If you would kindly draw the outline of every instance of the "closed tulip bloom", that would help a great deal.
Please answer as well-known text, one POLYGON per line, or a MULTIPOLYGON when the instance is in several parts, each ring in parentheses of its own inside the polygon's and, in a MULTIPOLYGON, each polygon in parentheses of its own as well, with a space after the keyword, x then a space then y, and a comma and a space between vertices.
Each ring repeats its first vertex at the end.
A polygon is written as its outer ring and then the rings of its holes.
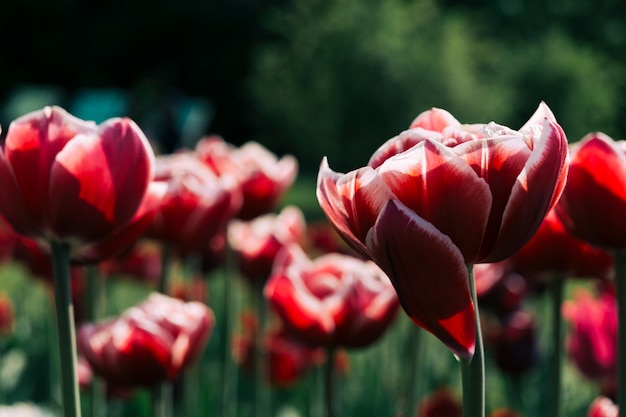
POLYGON ((156 161, 155 181, 167 184, 167 190, 152 224, 146 235, 171 244, 182 254, 201 253, 208 250, 211 239, 225 228, 228 221, 234 216, 241 206, 241 193, 234 179, 228 176, 218 177, 191 153, 177 153, 177 154, 158 157, 156 161))
POLYGON ((565 134, 548 107, 543 102, 527 123, 518 131, 496 124, 463 125, 445 110, 432 109, 417 117, 411 129, 388 141, 374 153, 367 166, 346 174, 336 173, 323 160, 318 176, 317 196, 321 207, 335 227, 352 246, 375 261, 390 276, 404 309, 414 322, 437 336, 455 353, 467 359, 473 355, 475 340, 474 308, 469 291, 467 264, 501 261, 516 252, 533 236, 546 214, 556 202, 565 184, 568 152, 565 134))
POLYGON ((626 209, 626 147, 626 141, 616 141, 601 132, 587 134, 580 142, 571 145, 571 161, 566 188, 556 209, 565 226, 575 235, 593 245, 609 249, 626 249, 626 225, 623 214, 626 209))
POLYGON ((619 417, 619 409, 617 405, 607 397, 601 396, 595 399, 591 404, 586 415, 588 417, 619 417))
POLYGON ((0 179, 3 189, 0 199, 0 213, 18 233, 36 239, 70 243, 73 249, 98 242, 110 236, 132 221, 143 201, 154 173, 154 154, 144 134, 129 118, 112 118, 99 125, 76 118, 59 107, 47 107, 16 119, 9 126, 4 147, 0 153, 0 179))
POLYGON ((248 142, 237 148, 225 142, 218 136, 211 136, 200 141, 196 147, 198 157, 214 170, 218 175, 231 174, 237 177, 243 193, 243 204, 238 214, 239 219, 248 220, 273 211, 279 201, 293 183, 297 175, 298 167, 297 161, 293 156, 287 155, 279 158, 257 142, 248 142))
POLYGON ((534 273, 559 273, 572 277, 582 277, 607 278, 613 266, 613 258, 610 253, 593 246, 582 240, 573 236, 565 227, 553 209, 548 214, 543 221, 537 232, 530 241, 509 259, 512 268, 519 271, 534 273))
POLYGON ((448 388, 441 388, 426 396, 420 403, 417 410, 417 417, 462 417, 463 413, 461 402, 452 390, 448 388))
POLYGON ((202 303, 196 302, 187 303, 164 295, 154 293, 143 303, 127 310, 119 317, 97 324, 86 324, 80 327, 78 334, 78 342, 79 350, 88 361, 94 371, 111 384, 130 387, 137 386, 151 386, 167 380, 175 380, 183 369, 200 356, 215 324, 212 311, 202 303))
POLYGON ((571 324, 571 332, 568 338, 566 347, 569 355, 578 369, 587 377, 603 383, 616 377, 617 361, 617 305, 614 294, 608 293, 602 293, 597 299, 585 290, 579 290, 575 295, 574 299, 565 303, 563 307, 563 315, 571 324))
POLYGON ((287 247, 276 260, 275 267, 271 277, 265 287, 264 293, 270 305, 282 320, 286 329, 299 338, 314 346, 337 346, 353 348, 368 346, 380 338, 394 319, 398 308, 398 302, 393 288, 386 275, 372 262, 340 254, 327 254, 313 260, 309 259, 299 246, 294 244, 287 247))
POLYGON ((295 206, 287 206, 278 214, 266 214, 249 221, 239 220, 233 220, 228 227, 228 243, 238 257, 239 267, 244 277, 253 282, 264 282, 269 278, 275 258, 282 249, 292 243, 302 244, 306 235, 306 222, 304 216, 299 208, 295 206))

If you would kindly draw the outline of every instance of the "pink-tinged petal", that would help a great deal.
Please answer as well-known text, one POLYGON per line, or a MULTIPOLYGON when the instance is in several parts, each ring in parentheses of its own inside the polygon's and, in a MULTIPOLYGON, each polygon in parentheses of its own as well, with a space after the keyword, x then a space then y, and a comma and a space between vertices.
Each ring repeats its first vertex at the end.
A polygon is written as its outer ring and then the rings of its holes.
POLYGON ((50 197, 50 222, 55 237, 61 239, 74 238, 86 242, 100 239, 130 220, 139 206, 154 174, 154 155, 143 132, 130 119, 111 119, 101 125, 98 135, 79 135, 69 142, 58 155, 51 171, 50 197))
POLYGON ((485 180, 479 177, 470 166, 450 149, 434 141, 425 140, 413 148, 386 161, 378 170, 378 174, 400 201, 419 216, 432 224, 442 233, 448 236, 460 250, 464 257, 466 263, 473 262, 478 253, 489 217, 492 200, 489 186, 485 180))
POLYGON ((447 111, 439 108, 433 108, 419 114, 413 121, 410 126, 410 128, 420 127, 429 130, 441 132, 448 126, 461 126, 460 122, 451 114, 447 111))
POLYGON ((529 130, 535 125, 542 126, 545 119, 547 119, 552 122, 556 123, 556 119, 553 113, 546 103, 542 101, 539 105, 535 112, 529 119, 520 129, 520 131, 529 130))
POLYGON ((264 293, 271 306, 282 319, 286 327, 290 329, 305 341, 314 345, 326 345, 331 341, 335 328, 335 324, 331 315, 324 309, 320 300, 309 292, 297 274, 290 276, 288 267, 283 274, 272 276, 265 286, 264 293))
POLYGON ((17 182, 10 165, 6 158, 2 149, 0 147, 0 183, 2 187, 2 191, 0 194, 0 214, 11 226, 18 233, 31 237, 37 237, 39 230, 32 218, 28 216, 25 203, 18 188, 17 182))
POLYGON ((473 262, 483 258, 492 251, 499 232, 503 214, 511 197, 512 190, 531 153, 524 141, 520 139, 522 135, 505 135, 488 139, 466 142, 454 148, 454 152, 464 159, 483 180, 487 182, 492 196, 490 212, 481 248, 475 259, 469 260, 473 262))
POLYGON ((369 230, 374 224, 379 212, 387 201, 395 197, 388 187, 370 167, 365 167, 347 174, 340 174, 333 171, 329 168, 326 157, 322 162, 318 176, 316 195, 319 203, 329 220, 346 241, 361 253, 367 256, 367 251, 363 243, 369 230))
MULTIPOLYGON (((523 169, 512 188, 511 195, 504 211, 498 235, 492 247, 482 253, 488 255, 481 261, 486 262, 497 262, 510 256, 518 250, 531 239, 538 229, 545 216, 559 197, 560 183, 564 183, 568 167, 566 162, 568 157, 567 140, 561 127, 556 123, 546 119, 543 126, 542 134, 538 141, 534 141, 534 148, 523 169)), ((484 250, 489 247, 483 246, 484 250)))
POLYGON ((461 252, 448 237, 399 202, 391 200, 387 203, 376 224, 368 236, 367 245, 375 261, 388 275, 396 290, 400 303, 405 311, 413 321, 439 338, 452 352, 467 359, 473 356, 475 345, 475 335, 474 306, 470 296, 468 272, 461 252))
POLYGON ((589 408, 586 417, 619 417, 619 407, 608 398, 603 396, 599 396, 591 404, 589 408))
POLYGON ((566 187, 556 208, 557 213, 564 224, 574 235, 594 245, 609 249, 622 248, 626 247, 626 222, 624 218, 626 207, 626 155, 620 147, 620 142, 616 142, 603 133, 593 133, 584 137, 572 155, 566 187))
POLYGON ((8 129, 5 146, 5 153, 14 173, 14 177, 25 205, 25 215, 29 217, 39 231, 46 229, 50 176, 50 172, 56 156, 72 138, 79 134, 95 133, 96 125, 92 122, 86 122, 71 115, 61 108, 54 106, 27 114, 13 121, 8 129))
POLYGON ((441 133, 420 128, 414 128, 403 132, 399 135, 390 139, 377 149, 371 157, 367 165, 375 169, 379 167, 385 161, 395 155, 403 152, 411 148, 421 142, 427 139, 435 140, 440 142, 442 138, 441 133))
POLYGON ((101 240, 72 248, 71 257, 72 262, 78 264, 94 264, 106 259, 112 258, 121 253, 140 238, 141 238, 151 225, 159 207, 162 199, 166 192, 167 188, 166 184, 159 182, 152 182, 149 187, 140 206, 131 221, 126 225, 101 240))

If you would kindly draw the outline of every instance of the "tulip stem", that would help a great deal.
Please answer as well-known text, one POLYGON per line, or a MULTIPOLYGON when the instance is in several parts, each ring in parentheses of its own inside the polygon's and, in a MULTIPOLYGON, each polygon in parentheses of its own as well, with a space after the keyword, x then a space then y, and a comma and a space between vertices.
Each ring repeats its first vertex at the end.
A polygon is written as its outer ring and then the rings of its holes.
POLYGON ((412 324, 409 330, 409 371, 407 389, 409 390, 405 411, 405 416, 413 416, 420 397, 419 375, 420 359, 422 329, 419 327, 412 324))
MULTIPOLYGON (((623 352, 626 347, 626 251, 617 249, 614 253, 615 280, 616 286, 616 295, 618 311, 618 352, 623 352)), ((617 404, 626 404, 626 355, 618 355, 617 404)))
POLYGON ((560 417, 561 378, 562 358, 562 324, 561 307, 563 300, 564 277, 560 275, 555 275, 551 281, 549 286, 551 307, 552 311, 551 315, 552 325, 552 337, 551 356, 549 368, 549 382, 550 392, 548 408, 548 415, 552 417, 560 417))
POLYGON ((223 308, 222 329, 222 359, 221 363, 222 369, 222 390, 221 417, 229 417, 237 414, 237 370, 231 356, 230 343, 232 334, 233 320, 236 313, 236 300, 233 288, 235 253, 227 246, 226 253, 223 294, 224 304, 223 308))
POLYGON ((269 380, 270 365, 269 362, 269 356, 264 342, 267 311, 267 306, 263 291, 264 287, 264 281, 256 281, 253 286, 258 319, 258 327, 254 337, 255 373, 255 411, 257 417, 263 417, 271 415, 270 411, 271 403, 269 390, 265 382, 269 380))
POLYGON ((63 410, 65 417, 80 417, 81 413, 77 373, 77 351, 73 304, 71 296, 70 281, 70 245, 64 242, 50 241, 51 246, 54 286, 55 304, 60 355, 63 410))
POLYGON ((167 380, 166 382, 160 383, 152 387, 152 393, 153 417, 170 417, 173 415, 172 410, 173 404, 172 400, 173 394, 173 384, 167 380))
POLYGON ((468 272, 471 296, 474 304, 475 312, 476 338, 474 356, 469 360, 460 357, 460 362, 462 377, 463 401, 463 417, 485 417, 485 373, 484 352, 478 304, 474 279, 473 266, 471 263, 468 267, 468 272))
MULTIPOLYGON (((101 317, 102 313, 103 299, 103 278, 99 276, 95 266, 86 266, 87 290, 87 303, 86 320, 89 322, 94 322, 101 317)), ((90 407, 91 411, 91 417, 101 417, 106 416, 106 406, 105 387, 100 378, 93 378, 91 383, 90 394, 91 403, 90 407)))
POLYGON ((326 417, 335 417, 335 398, 334 394, 335 386, 335 372, 334 367, 336 350, 336 346, 329 346, 327 349, 327 360, 325 368, 325 389, 326 417))

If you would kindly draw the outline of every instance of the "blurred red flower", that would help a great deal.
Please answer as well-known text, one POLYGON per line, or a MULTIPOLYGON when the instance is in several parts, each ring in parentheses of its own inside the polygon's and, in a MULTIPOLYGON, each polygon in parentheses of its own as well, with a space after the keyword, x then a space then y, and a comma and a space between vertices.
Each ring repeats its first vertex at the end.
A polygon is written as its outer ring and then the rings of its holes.
POLYGON ((210 136, 199 141, 195 149, 198 157, 210 167, 218 175, 230 174, 236 176, 238 180, 243 193, 243 205, 238 214, 239 219, 249 220, 274 210, 277 204, 296 178, 298 167, 296 159, 289 155, 279 158, 257 142, 248 142, 238 148, 226 143, 220 136, 210 136))
POLYGON ((442 388, 431 393, 422 399, 418 407, 417 417, 462 417, 462 406, 458 398, 450 388, 442 388))
POLYGON ((574 299, 566 301, 563 306, 563 317, 571 323, 571 330, 566 343, 567 352, 578 369, 589 378, 604 383, 615 379, 617 366, 617 303, 614 295, 610 293, 602 293, 596 298, 587 290, 579 289, 574 295, 574 299))
MULTIPOLYGON (((324 361, 325 353, 323 349, 314 348, 291 336, 282 329, 268 331, 261 339, 262 347, 262 356, 267 362, 268 373, 265 377, 272 385, 283 388, 291 387, 295 384, 312 368, 319 365, 324 361)), ((234 337, 232 343, 232 355, 235 362, 249 373, 254 373, 256 356, 255 342, 258 330, 258 324, 254 316, 248 316, 242 321, 243 325, 242 333, 234 337)))
POLYGON ((212 238, 226 228, 226 224, 238 212, 242 202, 241 192, 233 178, 228 176, 218 177, 191 153, 180 153, 158 157, 156 161, 155 181, 167 183, 167 192, 162 200, 152 224, 145 236, 170 243, 179 254, 202 253, 208 250, 212 238))
POLYGON ((0 335, 7 335, 12 333, 14 325, 15 317, 13 303, 9 297, 9 296, 4 293, 0 293, 0 335))
POLYGON ((240 270, 245 278, 253 282, 264 282, 269 278, 275 258, 282 248, 292 243, 302 244, 306 235, 306 222, 300 209, 295 206, 287 206, 278 214, 266 214, 249 221, 233 220, 228 227, 228 243, 236 255, 240 270))
POLYGON ((626 145, 626 141, 615 141, 605 134, 597 132, 588 134, 581 141, 571 145, 571 161, 566 188, 555 210, 566 228, 577 237, 596 246, 608 249, 626 248, 626 222, 624 218, 626 203, 626 145))
POLYGON ((201 353, 208 340, 214 325, 214 317, 212 311, 202 303, 196 302, 187 303, 161 294, 153 293, 146 301, 125 311, 122 315, 99 324, 85 324, 80 327, 78 333, 78 342, 79 352, 87 359, 93 370, 107 381, 116 386, 150 386, 166 380, 175 380, 183 369, 196 359, 201 353))
POLYGON ((475 341, 474 306, 470 297, 467 264, 500 261, 516 252, 533 236, 546 214, 556 202, 565 184, 568 151, 566 137, 549 108, 543 102, 527 123, 518 132, 494 123, 464 126, 445 110, 433 109, 419 115, 412 124, 412 128, 389 140, 374 153, 367 166, 346 174, 335 173, 323 160, 318 176, 317 197, 324 212, 343 237, 355 248, 378 263, 392 280, 404 309, 414 322, 434 334, 455 353, 466 358, 473 356, 475 341))
POLYGON ((492 337, 491 341, 495 356, 496 363, 500 370, 512 375, 518 375, 527 371, 533 367, 539 360, 539 349, 537 341, 537 325, 535 317, 527 311, 521 310, 516 310, 500 318, 500 325, 496 333, 492 337))
POLYGON ((0 183, 3 189, 0 199, 0 213, 17 233, 33 239, 63 241, 71 244, 73 260, 84 260, 83 255, 73 253, 90 245, 88 260, 93 261, 92 256, 111 256, 101 248, 93 246, 105 241, 106 248, 120 251, 144 230, 119 233, 135 219, 138 211, 149 212, 156 199, 145 199, 154 171, 154 154, 146 137, 133 121, 126 118, 110 119, 99 125, 78 119, 59 107, 47 107, 18 118, 10 124, 3 149, 0 153, 0 183))
POLYGON ((595 399, 591 404, 588 410, 586 417, 619 417, 619 409, 617 405, 612 401, 608 398, 601 396, 595 399))
POLYGON ((567 231, 553 209, 546 216, 537 232, 529 242, 517 252, 509 258, 511 268, 523 273, 559 273, 567 277, 607 278, 612 269, 613 259, 612 255, 577 238, 567 231))
POLYGON ((270 305, 281 319, 286 329, 294 335, 313 346, 365 347, 377 341, 384 333, 395 317, 399 304, 392 285, 386 275, 372 262, 340 254, 326 254, 311 261, 298 245, 293 244, 284 249, 277 258, 272 276, 266 284, 264 293, 270 305))
POLYGON ((495 263, 474 265, 474 274, 477 297, 479 301, 480 306, 492 309, 498 314, 505 314, 520 308, 528 291, 528 285, 525 277, 511 270, 508 260, 495 263))

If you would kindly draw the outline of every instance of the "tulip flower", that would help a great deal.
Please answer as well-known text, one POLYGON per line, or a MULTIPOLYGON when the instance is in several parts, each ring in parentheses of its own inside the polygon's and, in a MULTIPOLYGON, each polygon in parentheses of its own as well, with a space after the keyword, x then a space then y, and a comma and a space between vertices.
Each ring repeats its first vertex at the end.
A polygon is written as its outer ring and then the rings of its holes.
POLYGON ((553 209, 547 215, 533 238, 509 259, 512 268, 517 271, 535 273, 557 273, 566 277, 582 277, 607 278, 612 269, 613 259, 611 253, 607 252, 573 236, 565 227, 553 209))
POLYGON ((130 387, 141 386, 152 386, 167 380, 175 380, 183 370, 199 357, 207 342, 214 324, 213 312, 200 302, 185 302, 155 292, 143 303, 127 310, 119 317, 97 324, 85 324, 80 327, 78 334, 79 349, 94 371, 111 384, 130 387))
POLYGON ((607 397, 601 396, 595 399, 591 404, 585 417, 619 417, 619 409, 617 405, 607 397))
POLYGON ((588 378, 601 382, 614 378, 617 364, 617 305, 614 294, 603 293, 597 299, 585 290, 579 290, 575 295, 573 300, 564 303, 563 310, 563 315, 571 324, 572 330, 567 342, 567 351, 577 368, 588 378))
POLYGON ((470 295, 467 265, 501 260, 515 253, 533 236, 547 212, 556 202, 565 183, 568 153, 566 136, 549 109, 543 102, 527 123, 518 132, 497 124, 463 125, 445 110, 433 109, 418 116, 409 130, 390 140, 375 152, 367 166, 346 174, 335 173, 323 160, 318 177, 317 196, 323 211, 341 234, 352 246, 378 263, 389 276, 397 291, 403 308, 414 322, 434 334, 459 356, 469 358, 473 355, 475 342, 474 305, 470 295))
POLYGON ((154 154, 144 134, 130 119, 122 118, 109 119, 100 125, 78 119, 58 107, 47 107, 42 110, 30 113, 15 120, 9 126, 4 147, 0 153, 0 182, 4 188, 0 200, 0 213, 18 233, 31 238, 70 243, 72 249, 97 242, 108 237, 130 222, 141 205, 154 173, 154 154))
POLYGON ((327 254, 313 260, 309 259, 299 246, 293 244, 284 249, 276 260, 274 270, 265 287, 265 295, 271 306, 282 320, 285 328, 300 339, 314 346, 339 346, 355 348, 368 346, 380 338, 393 320, 398 307, 398 301, 388 277, 372 262, 340 254, 327 254))
POLYGON ((493 340, 494 344, 495 357, 496 363, 501 370, 512 375, 518 375, 528 370, 538 362, 539 354, 537 340, 537 326, 536 319, 529 312, 522 310, 517 310, 503 317, 498 331, 493 340))
POLYGON ((292 243, 302 244, 306 235, 306 222, 300 209, 295 206, 287 206, 278 214, 266 214, 249 221, 233 220, 228 227, 228 242, 238 257, 239 267, 244 277, 253 282, 265 282, 270 275, 275 258, 282 249, 292 243))
POLYGON ((267 375, 263 376, 274 386, 285 388, 292 387, 311 369, 315 366, 321 364, 324 358, 324 352, 318 348, 313 348, 292 337, 282 329, 274 330, 266 333, 261 339, 262 343, 263 355, 259 355, 255 350, 255 343, 257 339, 258 323, 254 317, 246 317, 243 321, 243 333, 235 337, 232 342, 232 353, 234 361, 245 370, 253 374, 256 369, 255 360, 260 357, 268 360, 267 375))
POLYGON ((510 264, 506 261, 487 264, 479 264, 474 266, 474 274, 477 297, 481 306, 493 309, 497 314, 501 315, 518 310, 522 305, 524 299, 528 291, 528 285, 526 279, 521 275, 511 270, 510 264))
POLYGON ((460 401, 451 389, 447 388, 441 388, 425 397, 420 403, 418 407, 417 414, 418 417, 462 417, 463 413, 462 407, 460 401))
POLYGON ((236 176, 243 191, 243 205, 237 216, 243 220, 250 220, 258 216, 271 212, 296 178, 298 167, 297 161, 294 157, 289 155, 279 158, 257 142, 249 142, 237 148, 227 143, 218 136, 210 136, 199 141, 196 147, 196 152, 199 158, 203 161, 218 175, 230 174, 236 176))
POLYGON ((205 165, 190 153, 181 153, 158 157, 156 161, 155 181, 168 184, 167 190, 152 224, 146 235, 173 245, 180 254, 201 253, 208 249, 211 238, 226 228, 226 224, 237 212, 241 205, 241 193, 234 178, 226 176, 218 177, 205 165))

